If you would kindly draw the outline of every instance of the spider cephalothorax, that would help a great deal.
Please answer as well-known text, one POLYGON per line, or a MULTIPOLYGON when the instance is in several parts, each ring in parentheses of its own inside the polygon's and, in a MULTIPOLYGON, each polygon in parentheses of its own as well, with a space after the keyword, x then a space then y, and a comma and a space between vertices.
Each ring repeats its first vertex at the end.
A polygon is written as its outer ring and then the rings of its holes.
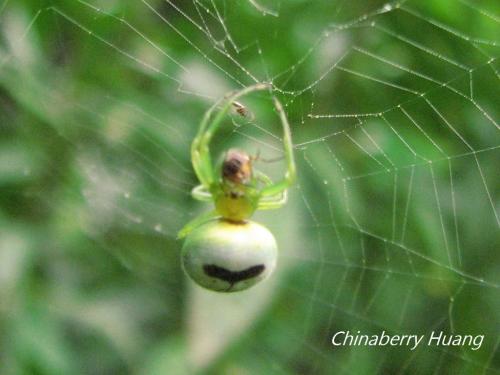
POLYGON ((284 112, 279 100, 273 97, 274 107, 282 122, 284 151, 287 168, 285 175, 281 180, 275 183, 267 176, 261 172, 253 169, 252 158, 244 151, 233 149, 227 151, 220 169, 213 166, 209 147, 212 137, 223 121, 224 117, 233 106, 237 99, 253 91, 270 90, 271 86, 267 84, 256 84, 226 96, 209 109, 202 120, 198 133, 193 142, 191 152, 193 167, 201 184, 193 189, 192 194, 195 199, 214 202, 214 210, 201 215, 185 225, 179 233, 179 238, 187 237, 183 249, 183 265, 186 272, 195 282, 208 289, 219 291, 234 291, 246 289, 268 276, 275 267, 277 254, 276 242, 270 231, 263 226, 248 220, 256 210, 280 208, 287 200, 287 189, 295 179, 295 167, 290 129, 284 112))
POLYGON ((220 181, 215 183, 210 190, 215 204, 216 210, 221 217, 232 222, 243 222, 252 215, 257 208, 258 202, 258 191, 256 188, 256 182, 253 176, 252 159, 246 152, 235 149, 230 149, 226 154, 222 164, 221 173, 222 177, 220 181))

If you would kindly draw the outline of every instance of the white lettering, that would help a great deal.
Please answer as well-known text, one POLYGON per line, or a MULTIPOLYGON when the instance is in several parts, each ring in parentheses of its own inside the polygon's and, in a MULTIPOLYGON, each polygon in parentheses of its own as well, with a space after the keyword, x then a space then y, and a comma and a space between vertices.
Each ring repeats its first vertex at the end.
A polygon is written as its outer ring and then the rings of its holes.
POLYGON ((338 335, 340 334, 344 334, 347 332, 343 331, 338 331, 340 332, 335 333, 332 338, 332 343, 334 346, 338 346, 342 345, 341 343, 337 343, 335 340, 338 335))
POLYGON ((423 339, 424 337, 424 335, 416 336, 418 335, 412 335, 412 338, 413 336, 415 342, 413 347, 409 350, 415 350, 423 339))

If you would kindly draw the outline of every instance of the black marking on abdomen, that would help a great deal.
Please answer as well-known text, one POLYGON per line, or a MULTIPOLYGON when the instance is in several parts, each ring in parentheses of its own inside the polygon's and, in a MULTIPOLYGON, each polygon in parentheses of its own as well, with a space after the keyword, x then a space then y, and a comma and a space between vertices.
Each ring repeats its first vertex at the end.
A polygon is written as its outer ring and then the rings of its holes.
POLYGON ((249 279, 257 276, 265 270, 265 266, 262 264, 250 267, 244 270, 240 271, 231 271, 213 264, 208 265, 203 265, 203 270, 208 276, 220 279, 229 283, 232 285, 240 281, 249 279))

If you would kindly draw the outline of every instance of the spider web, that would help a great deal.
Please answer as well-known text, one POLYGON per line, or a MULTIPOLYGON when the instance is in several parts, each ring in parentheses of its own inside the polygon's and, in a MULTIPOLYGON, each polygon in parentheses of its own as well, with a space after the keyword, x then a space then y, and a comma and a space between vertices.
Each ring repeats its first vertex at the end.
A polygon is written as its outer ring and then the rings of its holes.
MULTIPOLYGON (((35 200, 48 207, 64 206, 52 215, 59 238, 82 232, 96 247, 109 250, 125 266, 153 286, 152 296, 167 294, 187 301, 187 362, 218 372, 245 369, 255 373, 487 373, 500 373, 499 341, 498 204, 498 47, 498 9, 493 2, 447 1, 440 5, 410 0, 395 2, 233 2, 213 0, 171 1, 142 0, 126 6, 116 2, 78 1, 71 5, 56 1, 30 10, 5 0, 0 8, 3 43, 0 52, 0 83, 26 120, 44 124, 20 129, 21 137, 55 137, 66 145, 67 170, 63 173, 47 167, 55 159, 38 148, 39 160, 20 161, 19 168, 26 179, 35 179, 37 162, 46 166, 53 180, 61 181, 61 201, 43 187, 31 188, 35 200), (197 182, 190 167, 189 146, 202 114, 212 102, 231 91, 258 82, 272 82, 274 94, 283 102, 292 127, 299 177, 286 208, 255 215, 274 232, 280 246, 280 264, 275 276, 264 285, 237 296, 214 295, 186 285, 179 270, 177 230, 207 207, 190 200, 189 191, 197 182), (465 347, 373 348, 331 346, 331 335, 340 330, 366 333, 427 334, 434 330, 455 334, 485 334, 483 346, 475 352, 465 347), (231 356, 222 350, 232 345, 231 356)), ((221 151, 237 141, 269 158, 282 154, 279 126, 269 108, 269 97, 258 95, 243 100, 251 116, 234 116, 217 146, 221 151)), ((13 104, 4 101, 3 123, 14 121, 13 104)), ((272 163, 261 166, 276 177, 285 166, 272 163)), ((60 247, 71 247, 71 242, 57 239, 60 247)), ((108 333, 117 343, 124 338, 108 333)))

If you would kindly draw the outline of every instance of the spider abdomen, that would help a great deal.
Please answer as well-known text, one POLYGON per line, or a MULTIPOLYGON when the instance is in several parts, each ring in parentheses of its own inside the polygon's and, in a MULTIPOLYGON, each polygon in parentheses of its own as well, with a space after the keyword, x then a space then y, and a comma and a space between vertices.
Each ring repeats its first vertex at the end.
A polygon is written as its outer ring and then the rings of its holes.
POLYGON ((222 292, 235 292, 249 288, 258 283, 269 276, 275 268, 277 257, 277 245, 274 237, 268 229, 257 223, 250 221, 243 223, 233 223, 222 219, 208 222, 195 229, 188 236, 182 250, 182 262, 184 270, 198 285, 211 290, 222 292))

